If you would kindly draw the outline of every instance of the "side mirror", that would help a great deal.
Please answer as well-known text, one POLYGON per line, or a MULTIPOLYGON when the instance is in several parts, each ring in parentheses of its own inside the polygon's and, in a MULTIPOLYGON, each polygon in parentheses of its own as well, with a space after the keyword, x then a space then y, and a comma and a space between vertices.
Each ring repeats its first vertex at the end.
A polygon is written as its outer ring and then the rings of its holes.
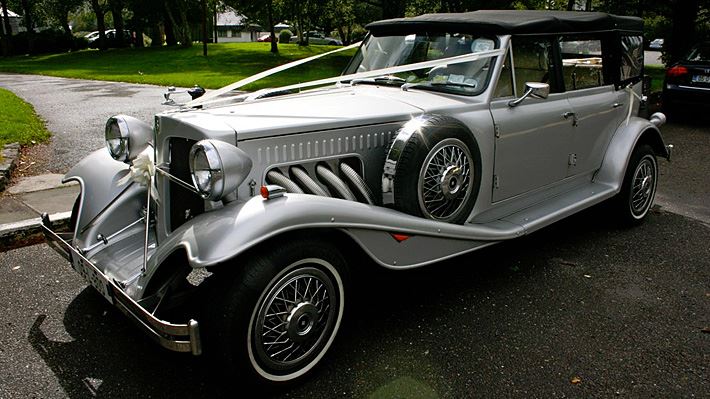
POLYGON ((550 88, 549 84, 545 83, 537 82, 525 82, 525 91, 523 95, 519 98, 511 101, 507 104, 511 107, 514 107, 518 105, 525 99, 530 96, 541 99, 545 99, 549 96, 550 88))

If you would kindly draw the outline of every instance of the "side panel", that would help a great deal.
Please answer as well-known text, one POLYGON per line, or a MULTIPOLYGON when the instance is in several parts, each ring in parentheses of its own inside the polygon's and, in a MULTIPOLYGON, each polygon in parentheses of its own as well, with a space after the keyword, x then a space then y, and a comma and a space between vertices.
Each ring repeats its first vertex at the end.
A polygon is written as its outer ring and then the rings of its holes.
POLYGON ((131 182, 119 183, 129 172, 129 166, 110 157, 106 149, 101 149, 93 152, 76 164, 65 176, 63 182, 76 181, 80 183, 81 189, 81 201, 77 226, 80 232, 129 186, 131 182))

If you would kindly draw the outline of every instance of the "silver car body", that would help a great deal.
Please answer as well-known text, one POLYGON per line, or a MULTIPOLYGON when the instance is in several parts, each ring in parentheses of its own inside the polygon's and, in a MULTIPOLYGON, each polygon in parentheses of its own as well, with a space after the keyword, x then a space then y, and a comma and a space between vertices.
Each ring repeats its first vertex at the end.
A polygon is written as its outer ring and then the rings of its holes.
POLYGON ((637 116, 641 82, 626 88, 610 85, 550 94, 547 99, 528 98, 515 108, 509 105, 514 96, 496 98, 494 92, 511 45, 511 35, 497 35, 502 54, 494 58, 489 86, 477 96, 467 96, 379 85, 335 85, 297 93, 199 109, 176 109, 156 115, 154 138, 155 164, 187 182, 186 166, 189 146, 202 139, 215 139, 238 147, 252 159, 251 170, 231 201, 206 201, 180 188, 164 174, 156 173, 155 223, 146 239, 142 220, 148 188, 126 179, 130 166, 113 160, 103 148, 90 155, 67 174, 65 180, 81 183, 81 194, 72 245, 132 299, 140 302, 160 269, 171 267, 170 258, 178 256, 194 269, 215 266, 240 267, 239 257, 256 247, 268 248, 271 239, 290 231, 306 235, 318 228, 336 231, 385 268, 403 269, 421 266, 530 233, 616 195, 620 189, 631 153, 639 139, 649 143, 660 156, 670 157, 656 124, 637 116), (424 115, 446 115, 466 124, 480 150, 480 188, 470 215, 462 225, 421 218, 382 206, 307 194, 289 194, 268 200, 259 195, 259 187, 266 184, 267 171, 301 165, 313 176, 316 163, 353 159, 374 197, 382 197, 382 174, 388 147, 405 123, 424 115), (394 239, 393 234, 406 235, 405 240, 394 239), (144 271, 144 249, 148 256, 144 271))

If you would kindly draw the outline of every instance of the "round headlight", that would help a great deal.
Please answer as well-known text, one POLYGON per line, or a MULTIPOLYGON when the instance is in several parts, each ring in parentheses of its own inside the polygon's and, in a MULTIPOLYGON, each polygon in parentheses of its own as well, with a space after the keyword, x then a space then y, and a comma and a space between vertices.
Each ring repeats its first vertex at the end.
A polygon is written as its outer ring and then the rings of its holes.
POLYGON ((190 169, 194 185, 203 198, 214 201, 220 199, 224 191, 224 173, 221 159, 215 146, 210 140, 204 140, 194 144, 190 152, 190 169))
POLYGON ((214 201, 222 199, 227 200, 231 197, 227 194, 234 192, 250 173, 252 165, 251 159, 244 151, 229 143, 212 139, 206 139, 198 142, 193 145, 190 152, 189 164, 194 186, 203 198, 214 201))
POLYGON ((125 162, 128 160, 129 148, 129 137, 128 135, 129 131, 124 120, 116 117, 112 117, 107 120, 105 131, 106 146, 112 158, 118 161, 125 162))
POLYGON ((106 124, 105 131, 106 146, 112 158, 119 161, 128 163, 135 159, 138 155, 150 145, 152 141, 153 131, 150 125, 135 118, 124 115, 117 115, 109 118, 106 124))

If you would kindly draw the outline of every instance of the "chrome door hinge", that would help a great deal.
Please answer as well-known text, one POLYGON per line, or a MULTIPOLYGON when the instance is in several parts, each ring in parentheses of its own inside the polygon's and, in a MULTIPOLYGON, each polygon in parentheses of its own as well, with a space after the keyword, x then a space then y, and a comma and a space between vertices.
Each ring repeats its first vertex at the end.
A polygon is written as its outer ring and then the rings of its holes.
POLYGON ((494 124, 494 128, 495 136, 496 138, 500 138, 500 126, 498 124, 494 124))
POLYGON ((576 166, 577 162, 577 154, 573 153, 570 153, 568 159, 568 165, 572 166, 576 166))
POLYGON ((495 189, 498 189, 499 187, 499 179, 498 175, 494 175, 493 178, 493 184, 495 189))

